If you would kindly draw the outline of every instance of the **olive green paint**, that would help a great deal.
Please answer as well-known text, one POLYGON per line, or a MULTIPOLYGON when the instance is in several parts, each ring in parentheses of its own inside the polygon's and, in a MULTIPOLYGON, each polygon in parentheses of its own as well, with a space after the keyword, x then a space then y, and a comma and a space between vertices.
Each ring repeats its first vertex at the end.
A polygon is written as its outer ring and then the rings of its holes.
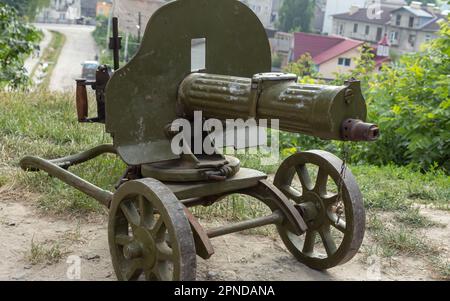
POLYGON ((113 135, 115 146, 123 160, 132 166, 178 158, 171 152, 170 143, 164 132, 164 127, 177 118, 176 105, 178 86, 191 71, 191 40, 197 38, 206 38, 206 72, 231 76, 250 77, 257 73, 270 71, 271 65, 270 46, 264 29, 256 15, 245 5, 236 0, 178 0, 170 3, 162 7, 153 15, 148 23, 140 49, 134 58, 113 75, 106 89, 106 130, 113 135))

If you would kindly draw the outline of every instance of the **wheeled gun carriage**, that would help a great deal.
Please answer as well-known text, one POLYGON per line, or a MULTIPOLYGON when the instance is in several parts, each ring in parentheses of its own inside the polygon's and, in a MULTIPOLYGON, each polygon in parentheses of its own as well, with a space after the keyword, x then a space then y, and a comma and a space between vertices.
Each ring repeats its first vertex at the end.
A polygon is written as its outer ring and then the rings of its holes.
POLYGON ((109 245, 114 269, 119 280, 194 280, 196 276, 196 255, 207 260, 214 251, 209 239, 236 232, 274 224, 287 248, 300 262, 314 269, 324 270, 346 263, 354 256, 360 247, 365 232, 365 215, 362 196, 353 176, 342 161, 332 154, 322 151, 299 152, 285 160, 279 168, 272 184, 265 173, 240 167, 239 159, 219 154, 194 154, 193 150, 177 155, 172 151, 171 140, 178 132, 169 125, 180 117, 192 121, 195 111, 201 111, 204 118, 227 119, 278 119, 281 130, 341 141, 375 141, 380 134, 376 125, 365 123, 367 113, 359 82, 352 80, 342 86, 310 85, 299 84, 296 75, 271 73, 271 51, 265 31, 259 20, 248 7, 236 0, 180 0, 171 2, 160 8, 150 19, 139 51, 129 63, 118 69, 120 43, 116 18, 110 45, 115 54, 115 73, 103 65, 98 69, 96 82, 77 81, 77 106, 79 122, 105 122, 107 132, 112 135, 115 144, 100 146, 80 154, 50 161, 34 157, 26 157, 21 162, 21 168, 31 171, 43 170, 92 197, 109 208, 109 245), (270 215, 207 230, 202 227, 188 208, 213 205, 231 194, 242 194, 258 199, 270 209, 270 215), (129 166, 114 193, 99 188, 67 171, 71 166, 85 162, 105 153, 115 153, 129 166), (203 39, 206 45, 204 70, 192 71, 192 40, 203 39), (99 117, 88 119, 86 86, 92 86, 96 92, 99 117), (316 177, 310 170, 311 165, 318 170, 316 177), (329 189, 333 182, 338 189, 329 189))

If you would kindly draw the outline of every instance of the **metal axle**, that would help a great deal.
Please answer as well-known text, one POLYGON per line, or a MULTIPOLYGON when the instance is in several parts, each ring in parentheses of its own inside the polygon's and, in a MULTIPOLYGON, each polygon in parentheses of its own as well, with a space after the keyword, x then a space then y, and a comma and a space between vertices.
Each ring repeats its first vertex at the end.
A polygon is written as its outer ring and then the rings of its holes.
POLYGON ((213 238, 229 234, 251 229, 265 226, 273 224, 281 224, 283 221, 283 214, 278 210, 272 213, 271 215, 240 222, 234 224, 216 228, 207 231, 208 238, 213 238))

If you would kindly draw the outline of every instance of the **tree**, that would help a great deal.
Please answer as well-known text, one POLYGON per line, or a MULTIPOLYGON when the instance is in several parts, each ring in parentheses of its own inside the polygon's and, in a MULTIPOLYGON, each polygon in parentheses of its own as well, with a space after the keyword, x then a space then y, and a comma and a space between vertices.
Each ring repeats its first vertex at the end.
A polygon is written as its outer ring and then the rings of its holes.
POLYGON ((279 23, 279 30, 287 32, 301 31, 302 32, 311 32, 311 25, 314 13, 315 7, 315 0, 284 0, 279 12, 280 16, 279 23))
POLYGON ((298 60, 287 65, 284 69, 285 72, 295 74, 301 78, 306 76, 311 77, 318 77, 317 71, 315 65, 311 56, 309 53, 304 53, 306 54, 301 55, 298 60))
POLYGON ((2 0, 2 3, 9 5, 9 6, 14 8, 17 10, 19 15, 28 17, 30 20, 34 20, 35 17, 38 10, 41 8, 49 6, 50 2, 50 0, 2 0))
POLYGON ((15 9, 0 3, 0 88, 7 86, 11 88, 17 88, 26 85, 28 82, 28 78, 23 67, 25 58, 31 54, 37 47, 37 42, 41 39, 41 34, 33 27, 22 20, 18 15, 15 9))

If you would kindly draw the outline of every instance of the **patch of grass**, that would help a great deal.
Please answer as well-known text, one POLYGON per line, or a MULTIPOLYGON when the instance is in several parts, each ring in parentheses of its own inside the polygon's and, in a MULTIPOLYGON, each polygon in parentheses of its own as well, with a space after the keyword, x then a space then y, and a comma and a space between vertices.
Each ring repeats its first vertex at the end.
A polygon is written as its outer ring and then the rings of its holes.
POLYGON ((407 226, 414 228, 427 228, 439 226, 443 226, 441 224, 437 223, 426 217, 420 214, 420 210, 417 208, 411 208, 395 216, 397 217, 394 218, 399 222, 407 226))
POLYGON ((450 210, 450 177, 439 171, 434 171, 424 174, 413 170, 407 167, 399 167, 390 165, 382 167, 368 166, 351 166, 352 171, 356 177, 364 197, 366 208, 371 209, 377 209, 386 211, 407 210, 415 203, 432 204, 439 209, 450 210))
POLYGON ((75 243, 84 242, 84 240, 81 231, 80 223, 78 223, 76 228, 72 230, 67 231, 63 234, 62 239, 70 243, 75 243))
POLYGON ((253 198, 241 195, 232 195, 217 203, 212 206, 206 207, 199 207, 193 208, 193 213, 197 216, 211 220, 215 218, 221 218, 230 221, 236 221, 254 218, 263 216, 271 213, 270 209, 264 204, 253 198))
MULTIPOLYGON (((54 178, 50 177, 44 173, 27 173, 20 170, 18 166, 22 157, 30 155, 50 159, 77 153, 104 143, 112 143, 111 137, 105 133, 103 125, 95 124, 78 124, 72 93, 52 93, 41 90, 29 93, 18 92, 14 93, 8 93, 0 92, 0 150, 0 164, 4 170, 8 169, 16 184, 42 195, 38 202, 38 206, 44 210, 53 213, 62 214, 66 213, 83 215, 90 212, 104 212, 102 206, 92 199, 54 178)), ((105 189, 113 190, 115 184, 125 169, 123 162, 114 156, 108 155, 69 169, 81 177, 105 189)), ((95 112, 94 102, 91 102, 92 108, 95 112)))
POLYGON ((27 260, 32 264, 35 265, 43 263, 50 264, 58 263, 61 259, 63 255, 60 244, 56 242, 52 242, 38 243, 33 240, 32 238, 30 250, 27 256, 27 260))
POLYGON ((4 187, 7 183, 8 185, 9 180, 9 176, 1 174, 0 175, 0 189, 3 185, 4 187))
POLYGON ((437 274, 436 276, 441 279, 444 280, 450 280, 450 261, 448 258, 444 259, 436 256, 431 258, 431 263, 433 267, 433 268, 437 274))
POLYGON ((41 58, 40 62, 44 62, 48 64, 46 75, 41 85, 42 88, 47 89, 49 86, 52 74, 57 62, 61 52, 67 38, 62 34, 58 32, 54 31, 50 31, 52 37, 50 42, 48 46, 45 50, 41 58))
POLYGON ((368 228, 371 233, 373 238, 379 245, 382 249, 382 255, 385 257, 390 257, 401 254, 402 255, 436 255, 438 251, 430 243, 419 237, 412 231, 404 226, 396 227, 392 227, 388 226, 374 215, 369 218, 368 228))
POLYGON ((281 162, 273 162, 267 157, 260 154, 252 154, 246 153, 248 154, 239 154, 236 156, 241 162, 241 166, 246 168, 255 169, 259 170, 267 174, 275 174, 281 162))

